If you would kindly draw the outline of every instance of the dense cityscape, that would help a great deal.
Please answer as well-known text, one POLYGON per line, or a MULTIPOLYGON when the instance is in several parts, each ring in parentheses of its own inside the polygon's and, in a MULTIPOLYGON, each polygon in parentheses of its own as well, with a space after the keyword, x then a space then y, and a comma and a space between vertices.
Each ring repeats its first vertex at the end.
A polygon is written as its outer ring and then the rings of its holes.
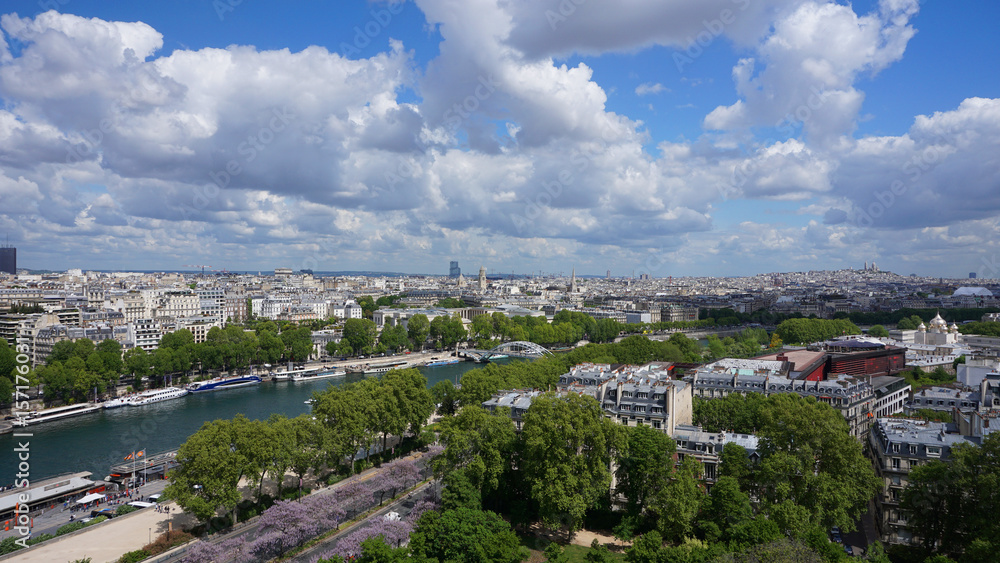
MULTIPOLYGON (((404 451, 431 446, 437 461, 390 470, 407 475, 404 483, 386 480, 392 496, 428 478, 443 479, 444 490, 428 497, 418 514, 435 506, 496 511, 513 525, 526 516, 571 539, 591 521, 603 522, 611 542, 591 548, 593 558, 623 553, 630 562, 665 556, 713 557, 729 551, 777 555, 782 549, 805 550, 794 557, 915 557, 923 550, 955 554, 983 549, 976 522, 956 522, 961 540, 934 526, 940 506, 937 475, 986 447, 1000 406, 1000 284, 996 279, 947 279, 897 275, 867 264, 855 270, 773 273, 737 278, 635 278, 489 275, 484 265, 468 280, 455 260, 442 275, 336 275, 275 268, 273 272, 32 272, 7 262, 0 278, 0 332, 10 409, 5 432, 33 425, 122 405, 135 407, 194 394, 221 381, 257 385, 328 378, 334 386, 312 395, 312 418, 233 419, 225 432, 286 436, 283 448, 302 448, 281 466, 301 479, 371 470, 363 451, 389 452, 389 437, 404 451), (544 400, 550 417, 592 418, 590 430, 578 425, 587 469, 560 467, 548 444, 533 458, 523 451, 523 469, 480 460, 531 436, 545 443, 535 405, 544 400), (816 474, 832 483, 782 483, 767 468, 781 451, 798 456, 798 446, 779 444, 773 425, 782 414, 822 429, 810 455, 833 460, 816 474), (420 369, 491 359, 496 364, 429 385, 420 369), (538 491, 563 470, 582 497, 554 499, 538 491), (346 422, 344 410, 380 413, 388 396, 400 421, 346 422), (467 432, 507 433, 506 444, 468 444, 467 432), (808 510, 805 522, 776 509, 790 502, 808 510), (510 355, 528 359, 532 370, 495 362, 510 355), (746 502, 742 526, 721 516, 746 502), (531 486, 531 464, 548 477, 531 486), (476 502, 448 489, 476 489, 476 502), (21 378, 15 368, 23 360, 31 369, 21 378), (606 441, 599 457, 591 440, 606 441), (346 382, 349 372, 362 373, 360 381, 346 382), (771 545, 782 536, 795 545, 771 545), (327 434, 311 427, 323 419, 327 434), (707 543, 693 549, 691 537, 707 543)), ((104 485, 97 475, 83 474, 27 504, 39 516, 86 495, 128 489, 131 479, 170 478, 166 493, 202 527, 237 508, 216 491, 192 485, 209 480, 188 448, 201 448, 213 469, 230 462, 213 455, 208 424, 174 452, 108 468, 119 473, 104 485)), ((198 548, 179 548, 191 561, 218 560, 221 548, 232 560, 263 560, 300 549, 323 531, 313 526, 275 543, 262 523, 256 541, 203 537, 198 548)), ((326 543, 328 557, 361 555, 363 539, 381 534, 395 548, 423 529, 413 518, 388 531, 370 524, 326 543)), ((337 496, 294 515, 335 529, 363 511, 364 500, 337 496)), ((265 463, 241 494, 266 508, 275 498, 261 494, 275 469, 265 463)), ((17 518, 15 492, 4 499, 5 518, 17 518)), ((374 469, 404 463, 379 452, 374 469)), ((526 554, 513 547, 503 558, 526 554)))

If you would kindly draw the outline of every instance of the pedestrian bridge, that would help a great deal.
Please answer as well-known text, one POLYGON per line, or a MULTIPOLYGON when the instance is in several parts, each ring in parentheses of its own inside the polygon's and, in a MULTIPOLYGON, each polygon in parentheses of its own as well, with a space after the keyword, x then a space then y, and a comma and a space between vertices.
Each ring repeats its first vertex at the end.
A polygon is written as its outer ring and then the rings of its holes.
POLYGON ((472 349, 460 351, 460 354, 479 362, 489 362, 492 358, 503 357, 536 358, 554 355, 551 351, 535 343, 524 341, 515 341, 503 343, 489 350, 478 350, 472 349))

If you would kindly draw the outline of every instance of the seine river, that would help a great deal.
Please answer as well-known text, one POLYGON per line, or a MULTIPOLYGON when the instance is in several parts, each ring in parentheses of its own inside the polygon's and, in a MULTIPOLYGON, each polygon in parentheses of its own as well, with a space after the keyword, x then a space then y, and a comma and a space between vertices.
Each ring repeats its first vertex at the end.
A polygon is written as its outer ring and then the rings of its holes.
MULTIPOLYGON (((104 479, 112 465, 119 463, 134 450, 145 450, 147 456, 177 448, 206 421, 231 418, 241 413, 250 419, 267 419, 273 412, 293 417, 310 411, 310 406, 304 403, 316 391, 365 377, 358 375, 307 382, 264 382, 260 385, 206 393, 190 394, 177 399, 140 407, 126 407, 111 409, 27 428, 34 435, 30 440, 30 481, 37 481, 60 474, 84 471, 93 472, 93 479, 104 479)), ((0 485, 10 485, 15 480, 17 457, 13 450, 19 446, 11 434, 0 435, 0 485)), ((428 387, 445 378, 454 382, 466 371, 481 366, 472 362, 461 362, 453 365, 419 369, 428 379, 428 387)))

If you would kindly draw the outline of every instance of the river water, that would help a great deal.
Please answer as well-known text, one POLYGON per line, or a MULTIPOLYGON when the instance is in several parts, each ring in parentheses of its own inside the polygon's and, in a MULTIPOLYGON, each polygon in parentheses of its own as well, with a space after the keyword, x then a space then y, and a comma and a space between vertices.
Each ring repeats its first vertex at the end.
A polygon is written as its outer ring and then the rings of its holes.
MULTIPOLYGON (((291 418, 310 411, 310 406, 304 403, 315 391, 363 378, 360 374, 307 382, 264 382, 256 386, 187 395, 181 398, 139 407, 122 407, 29 427, 25 430, 33 434, 31 438, 15 438, 9 433, 0 437, 0 486, 14 483, 18 460, 14 449, 25 440, 29 441, 30 480, 34 482, 60 474, 84 471, 92 472, 95 479, 102 479, 109 474, 111 466, 122 462, 127 455, 137 450, 145 450, 147 456, 177 448, 206 421, 231 418, 241 413, 251 419, 266 419, 274 412, 291 418)), ((419 369, 427 378, 429 387, 442 380, 456 382, 463 372, 482 366, 469 361, 451 365, 419 369)))

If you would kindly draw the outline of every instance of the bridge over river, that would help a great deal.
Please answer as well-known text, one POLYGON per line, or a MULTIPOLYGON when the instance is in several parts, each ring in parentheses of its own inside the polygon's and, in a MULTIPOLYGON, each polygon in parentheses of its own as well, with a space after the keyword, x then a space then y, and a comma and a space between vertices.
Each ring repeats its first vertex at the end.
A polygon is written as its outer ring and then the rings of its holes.
POLYGON ((503 343, 489 350, 478 350, 474 349, 460 350, 459 355, 469 358, 482 363, 488 362, 492 359, 511 357, 531 359, 554 355, 551 351, 535 343, 524 341, 516 341, 503 343))

